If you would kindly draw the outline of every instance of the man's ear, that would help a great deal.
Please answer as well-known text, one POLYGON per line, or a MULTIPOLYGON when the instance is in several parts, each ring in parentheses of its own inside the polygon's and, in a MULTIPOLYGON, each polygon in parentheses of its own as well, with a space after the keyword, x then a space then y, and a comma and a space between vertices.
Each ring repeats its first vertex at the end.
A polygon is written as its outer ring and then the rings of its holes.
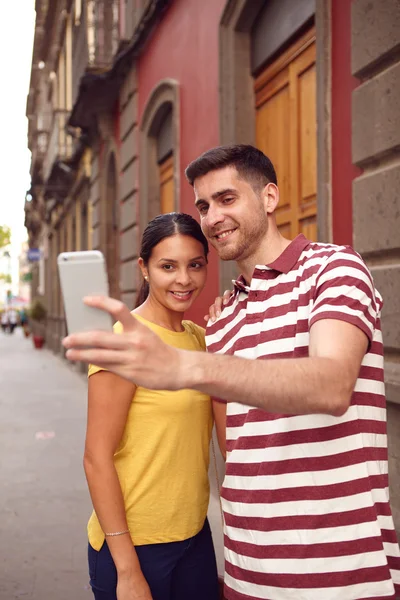
POLYGON ((140 256, 138 260, 138 265, 141 271, 143 278, 146 279, 148 278, 148 272, 143 260, 140 256))
POLYGON ((262 193, 263 197, 264 204, 267 214, 273 214, 277 207, 279 202, 279 190, 276 184, 272 183, 268 183, 264 188, 262 193))

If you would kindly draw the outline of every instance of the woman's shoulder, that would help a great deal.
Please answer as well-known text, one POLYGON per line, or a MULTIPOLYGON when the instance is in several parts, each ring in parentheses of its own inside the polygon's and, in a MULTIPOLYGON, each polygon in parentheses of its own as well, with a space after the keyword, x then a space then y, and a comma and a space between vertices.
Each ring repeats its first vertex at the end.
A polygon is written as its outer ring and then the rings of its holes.
POLYGON ((186 331, 187 331, 196 337, 200 344, 202 349, 206 350, 205 337, 205 330, 204 328, 189 320, 184 320, 183 325, 186 331))

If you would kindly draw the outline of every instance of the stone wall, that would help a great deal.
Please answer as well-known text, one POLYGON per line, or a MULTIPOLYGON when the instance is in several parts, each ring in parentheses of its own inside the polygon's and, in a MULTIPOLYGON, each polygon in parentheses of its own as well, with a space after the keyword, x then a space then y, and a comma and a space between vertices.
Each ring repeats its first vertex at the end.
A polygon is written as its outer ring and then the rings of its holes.
POLYGON ((353 245, 363 256, 370 268, 376 285, 384 299, 383 330, 385 349, 385 376, 388 407, 389 462, 391 501, 397 529, 400 532, 400 301, 400 201, 399 197, 400 181, 400 2, 396 0, 377 2, 369 0, 354 0, 352 4, 352 74, 360 80, 360 84, 353 93, 352 104, 352 148, 353 162, 364 171, 353 183, 353 245))
POLYGON ((120 91, 120 174, 119 186, 120 216, 120 281, 121 299, 131 310, 134 306, 138 285, 138 273, 137 260, 139 251, 138 200, 139 175, 138 162, 138 135, 137 112, 137 95, 136 72, 133 66, 120 91))
POLYGON ((101 244, 100 225, 101 221, 100 198, 100 187, 99 164, 99 157, 97 152, 93 152, 92 156, 90 190, 90 207, 91 239, 90 248, 94 250, 99 250, 101 244))

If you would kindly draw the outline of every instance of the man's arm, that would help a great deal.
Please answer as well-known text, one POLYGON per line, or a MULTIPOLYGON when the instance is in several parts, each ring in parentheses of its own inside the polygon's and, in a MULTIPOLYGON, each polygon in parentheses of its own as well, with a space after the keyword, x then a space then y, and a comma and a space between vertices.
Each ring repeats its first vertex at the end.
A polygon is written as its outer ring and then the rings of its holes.
POLYGON ((247 360, 237 357, 207 354, 202 357, 188 353, 182 358, 181 369, 186 374, 185 387, 194 388, 219 398, 261 408, 270 412, 292 414, 324 413, 339 416, 346 412, 354 389, 362 361, 368 346, 368 339, 365 333, 355 326, 343 321, 328 319, 318 321, 311 327, 310 336, 309 357, 296 359, 247 360))
MULTIPOLYGON (((108 372, 99 372, 89 377, 88 392, 88 413, 84 460, 84 468, 94 509, 104 532, 119 532, 128 530, 123 495, 114 462, 114 454, 122 437, 135 389, 135 385, 108 372)), ((132 594, 131 598, 140 596, 144 600, 151 600, 150 590, 141 570, 135 549, 129 534, 107 537, 107 543, 117 570, 119 591, 132 594)))
POLYGON ((347 410, 368 343, 367 335, 356 326, 338 319, 321 319, 313 324, 310 331, 309 357, 297 359, 248 360, 243 358, 180 350, 167 345, 152 331, 132 316, 127 307, 119 301, 108 298, 95 298, 85 301, 88 305, 105 310, 122 323, 123 333, 93 332, 74 334, 64 340, 68 359, 87 362, 103 367, 128 380, 147 388, 172 390, 191 388, 228 401, 234 401, 264 409, 271 412, 295 414, 321 413, 340 415, 347 410))

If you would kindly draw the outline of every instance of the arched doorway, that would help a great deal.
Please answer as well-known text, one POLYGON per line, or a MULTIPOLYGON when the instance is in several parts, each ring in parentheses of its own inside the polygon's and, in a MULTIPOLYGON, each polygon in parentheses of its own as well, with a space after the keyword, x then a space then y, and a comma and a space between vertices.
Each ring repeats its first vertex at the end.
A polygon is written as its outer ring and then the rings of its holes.
POLYGON ((159 82, 150 95, 144 111, 141 124, 140 181, 140 219, 141 231, 143 231, 148 222, 158 214, 179 210, 179 191, 180 187, 179 166, 179 104, 178 85, 176 81, 167 79, 159 82))

